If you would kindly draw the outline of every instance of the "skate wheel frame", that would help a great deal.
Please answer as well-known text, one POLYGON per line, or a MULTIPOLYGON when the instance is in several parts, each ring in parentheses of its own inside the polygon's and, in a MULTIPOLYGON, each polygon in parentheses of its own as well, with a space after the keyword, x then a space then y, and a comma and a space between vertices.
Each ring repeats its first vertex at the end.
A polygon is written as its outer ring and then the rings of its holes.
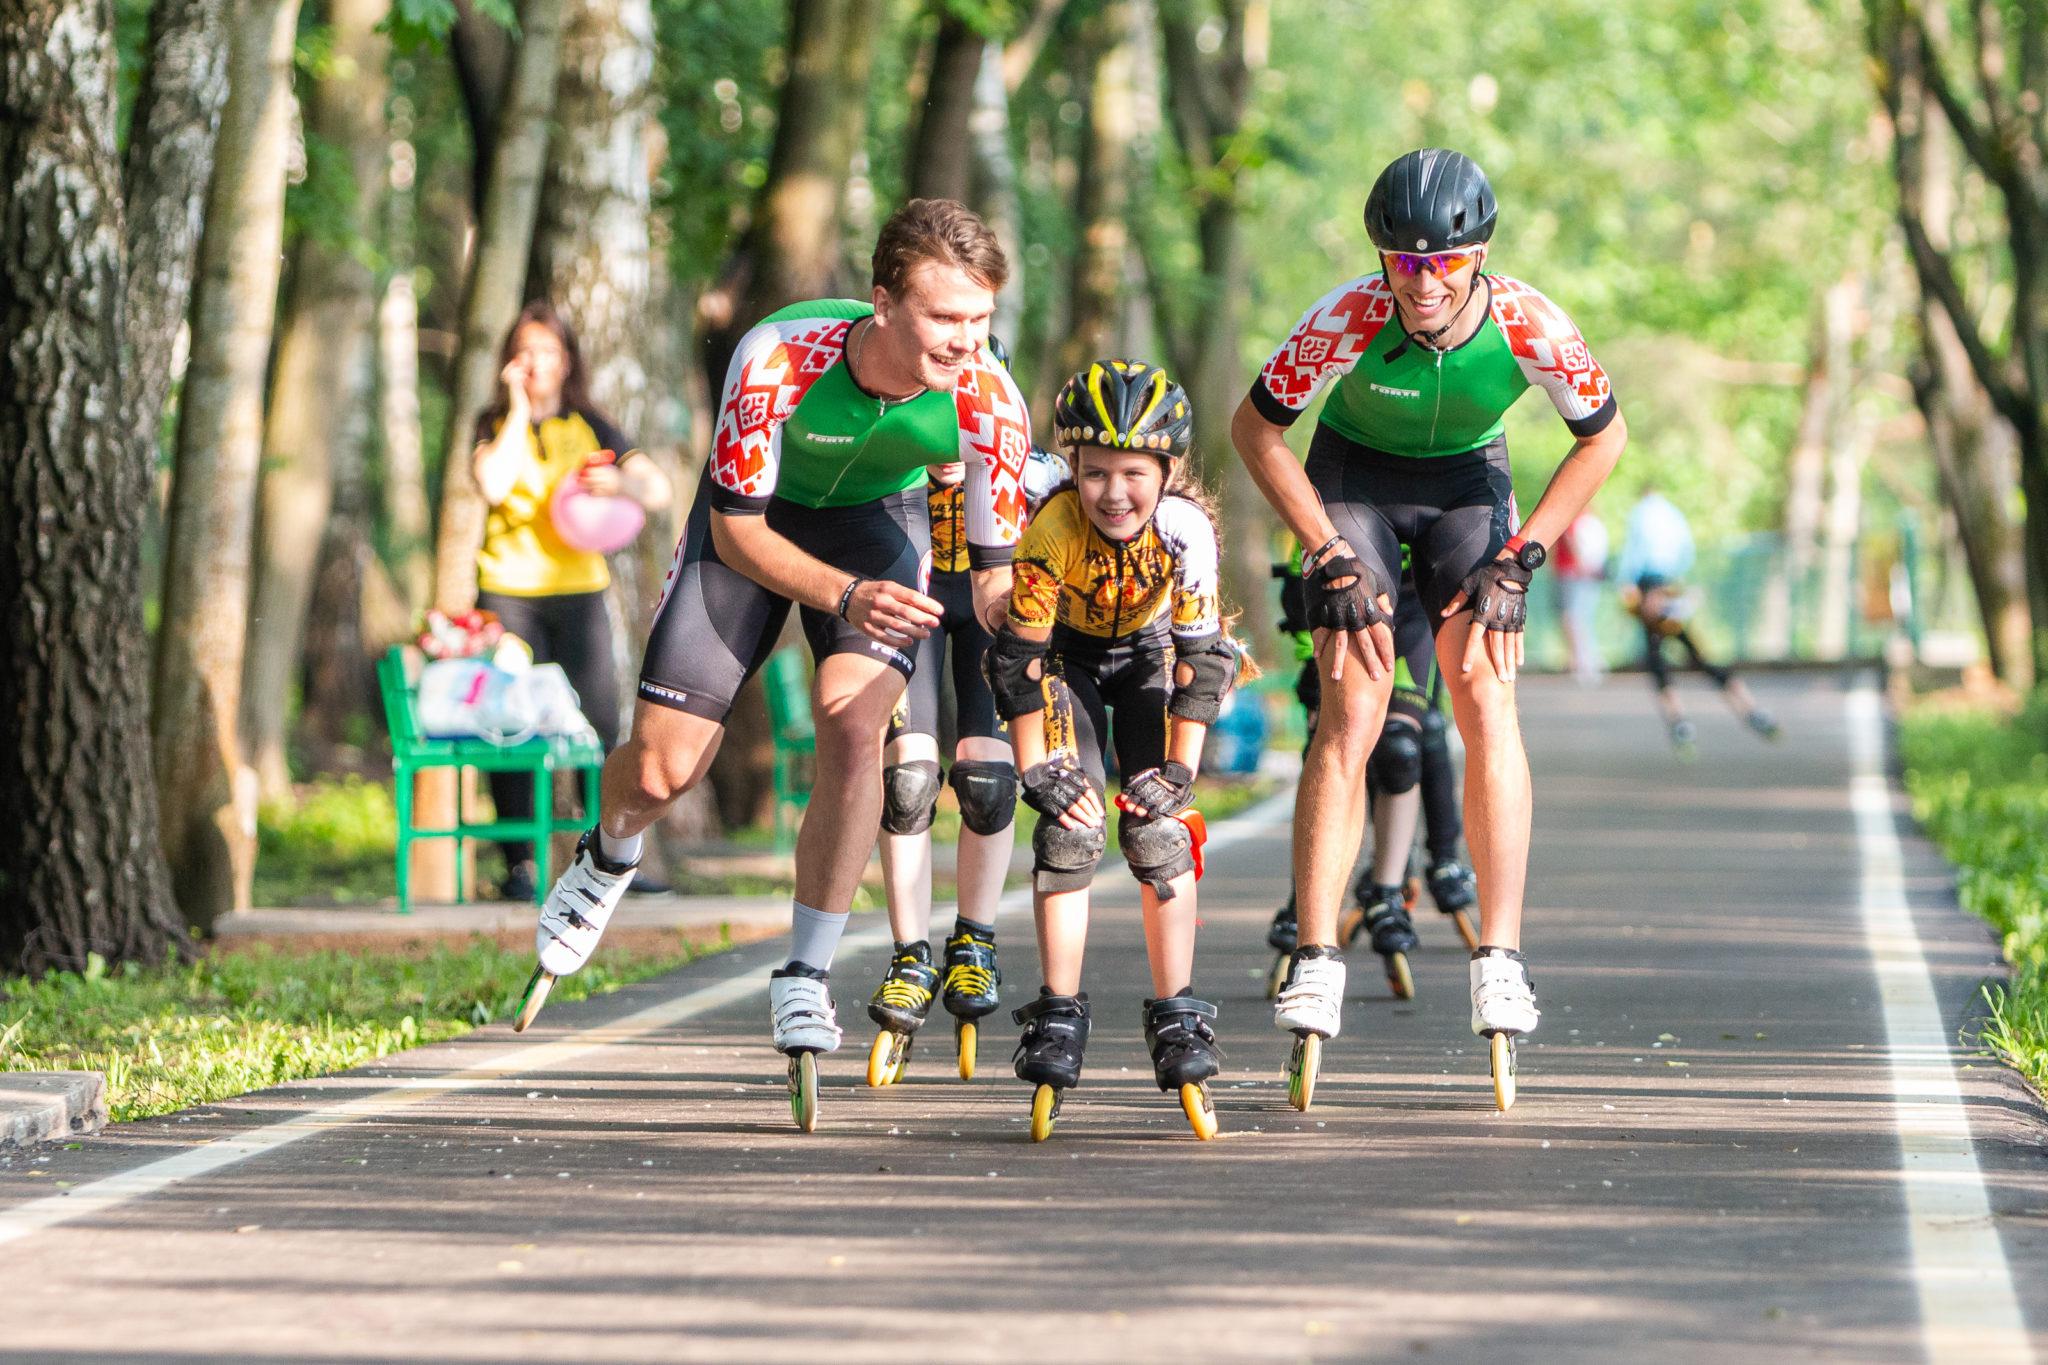
POLYGON ((1354 907, 1343 912, 1338 921, 1337 930, 1338 942, 1348 951, 1363 928, 1365 921, 1364 910, 1354 907))
POLYGON ((1289 1102, 1297 1111, 1306 1112, 1312 1103, 1320 1066, 1323 1037, 1314 1033, 1304 1033, 1299 1035, 1292 1051, 1287 1072, 1289 1102))
POLYGON ((1266 998, 1270 1001, 1276 999, 1286 983, 1291 962, 1291 954, 1279 953, 1268 973, 1266 985, 1266 998))
POLYGON ((1463 909, 1451 913, 1455 926, 1468 951, 1477 951, 1480 945, 1478 937, 1472 925, 1469 915, 1463 909))
POLYGON ((1179 1090, 1180 1103, 1197 1138, 1204 1141, 1212 1140, 1218 1132, 1218 1123, 1212 1099, 1205 1083, 1182 1085, 1179 1090))
POLYGON ((556 977, 544 968, 536 967, 524 993, 514 1025, 514 1032, 523 1033, 538 1014, 545 1003, 556 977))
POLYGON ((1394 952, 1385 958, 1386 973, 1391 989, 1396 997, 1403 1000, 1412 1000, 1415 996, 1415 987, 1408 957, 1405 952, 1394 952))
POLYGON ((793 1118, 800 1129, 807 1133, 816 1132, 818 1113, 816 1053, 801 1051, 790 1056, 788 1069, 789 1095, 793 1118))
POLYGON ((911 1047, 911 1036, 885 1030, 878 1034, 870 1050, 867 1072, 867 1082, 870 1087, 879 1088, 894 1084, 902 1078, 906 1069, 911 1047))
POLYGON ((1504 1112, 1513 1106, 1516 1098, 1516 1059, 1514 1042, 1511 1034, 1501 1032, 1490 1035, 1490 1061, 1497 1109, 1504 1112))
POLYGON ((972 1080, 976 1070, 978 1043, 978 1027, 973 1021, 962 1019, 956 1025, 957 1062, 960 1079, 964 1081, 972 1080))
POLYGON ((1043 1142, 1051 1136, 1059 1113, 1061 1098, 1060 1091, 1049 1085, 1039 1084, 1034 1091, 1031 1112, 1031 1138, 1033 1142, 1043 1142))

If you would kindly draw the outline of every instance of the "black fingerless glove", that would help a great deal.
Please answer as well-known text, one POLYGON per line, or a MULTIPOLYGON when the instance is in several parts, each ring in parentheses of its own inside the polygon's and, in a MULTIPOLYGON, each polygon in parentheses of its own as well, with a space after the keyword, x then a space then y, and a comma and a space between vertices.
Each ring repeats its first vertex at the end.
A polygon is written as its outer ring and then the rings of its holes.
POLYGON ((1043 815, 1057 819, 1093 788, 1086 774, 1069 755, 1061 754, 1026 769, 1022 775, 1023 801, 1043 815))
POLYGON ((1157 767, 1144 770, 1125 784, 1119 800, 1120 805, 1133 804, 1143 808, 1152 817, 1171 817, 1188 808, 1192 801, 1194 774, 1185 764, 1169 761, 1157 767))
POLYGON ((1310 568, 1305 565, 1303 579, 1306 615, 1310 627, 1360 632, 1389 620, 1377 601, 1383 590, 1372 571, 1355 555, 1326 553, 1310 568), (1334 586, 1333 580, 1346 578, 1354 580, 1345 587, 1334 586))
POLYGON ((1512 557, 1487 561, 1467 575, 1458 586, 1467 596, 1467 605, 1474 613, 1476 622, 1488 631, 1518 633, 1524 631, 1527 617, 1527 590, 1534 572, 1524 568, 1512 557))

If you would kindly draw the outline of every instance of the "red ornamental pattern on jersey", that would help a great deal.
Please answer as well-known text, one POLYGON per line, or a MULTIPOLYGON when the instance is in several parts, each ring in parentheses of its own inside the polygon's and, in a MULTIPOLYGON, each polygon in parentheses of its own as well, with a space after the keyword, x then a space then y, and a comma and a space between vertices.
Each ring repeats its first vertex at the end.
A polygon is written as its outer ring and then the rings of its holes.
POLYGON ((718 486, 745 497, 762 497, 772 493, 775 466, 774 445, 778 431, 812 386, 843 354, 852 319, 823 319, 808 325, 798 324, 775 344, 742 362, 721 403, 712 454, 712 475, 718 486))
POLYGON ((1579 331, 1562 311, 1531 286, 1505 276, 1492 276, 1491 314, 1517 359, 1544 376, 1539 382, 1557 398, 1560 411, 1569 419, 1583 418, 1598 412, 1611 399, 1611 382, 1591 354, 1579 331), (1565 411, 1575 398, 1578 411, 1565 411))
POLYGON ((1322 384, 1332 373, 1347 372, 1373 343, 1379 331, 1394 315, 1393 297, 1382 276, 1372 276, 1344 285, 1314 305, 1268 362, 1261 375, 1266 391, 1292 410, 1304 411, 1322 384))
POLYGON ((967 499, 968 523, 965 528, 969 543, 984 545, 1013 545, 1020 539, 1027 513, 1023 477, 1030 448, 1029 417, 1019 395, 1002 371, 978 359, 964 370, 953 391, 964 460, 980 460, 990 479, 992 526, 979 526, 975 499, 967 499))

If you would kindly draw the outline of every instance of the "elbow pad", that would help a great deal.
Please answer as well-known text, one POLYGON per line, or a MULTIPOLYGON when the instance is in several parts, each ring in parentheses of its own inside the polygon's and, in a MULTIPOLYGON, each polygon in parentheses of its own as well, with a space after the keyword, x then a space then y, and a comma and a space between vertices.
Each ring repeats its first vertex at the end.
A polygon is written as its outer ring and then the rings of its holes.
POLYGON ((1234 644, 1220 634, 1203 640, 1176 645, 1176 664, 1169 713, 1173 717, 1205 725, 1212 724, 1219 718, 1223 701, 1235 683, 1239 668, 1239 654, 1234 644))
POLYGON ((997 634, 984 657, 985 672, 1000 715, 1006 722, 1042 710, 1045 704, 1043 684, 1045 663, 1049 650, 1049 641, 1028 641, 1006 629, 997 634))

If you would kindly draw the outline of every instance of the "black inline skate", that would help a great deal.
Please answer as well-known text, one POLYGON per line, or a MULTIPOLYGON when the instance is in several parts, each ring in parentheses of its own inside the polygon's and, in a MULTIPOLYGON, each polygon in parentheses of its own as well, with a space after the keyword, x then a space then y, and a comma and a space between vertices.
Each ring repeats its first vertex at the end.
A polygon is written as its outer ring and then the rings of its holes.
POLYGON ((1291 892, 1286 905, 1276 912, 1268 927, 1266 942, 1276 951, 1276 958, 1267 975, 1267 1000, 1276 998, 1286 979, 1290 958, 1298 944, 1298 921, 1295 895, 1291 892))
POLYGON ((1042 985, 1037 999, 1013 1012, 1013 1019, 1024 1026, 1014 1057, 1014 1074, 1035 1087, 1032 1105, 1031 1138, 1035 1142, 1049 1138, 1058 1115, 1063 1091, 1078 1084, 1090 1028, 1090 1014, 1086 993, 1070 996, 1056 995, 1042 985))
POLYGON ((1340 928, 1343 944, 1348 949, 1361 931, 1369 936, 1372 948, 1381 957, 1390 986, 1398 999, 1413 999, 1415 989, 1407 955, 1419 945, 1401 885, 1373 886, 1359 910, 1348 916, 1340 928))
POLYGON ((1221 1057, 1211 1023, 1217 1016, 1216 1006, 1193 997, 1189 989, 1171 997, 1144 1001, 1144 1037, 1154 1063, 1156 1079, 1162 1092, 1175 1091, 1198 1139, 1207 1140, 1215 1136, 1218 1125, 1207 1082, 1221 1070, 1221 1057))
POLYGON ((1451 917, 1468 951, 1476 950, 1479 945, 1468 911, 1475 905, 1477 896, 1475 877, 1471 869, 1455 858, 1443 858, 1431 864, 1426 873, 1428 887, 1433 902, 1440 913, 1451 917))
POLYGON ((962 925, 945 943, 945 969, 941 998, 945 1009, 955 1017, 958 1070, 962 1080, 972 1079, 976 1069, 978 1041, 978 1021, 998 1007, 1001 976, 994 937, 982 931, 962 925))
POLYGON ((938 973, 932 962, 930 945, 923 940, 896 944, 889 969, 867 1006, 869 1017, 882 1027, 870 1051, 867 1076, 870 1087, 888 1086, 900 1080, 906 1068, 914 1035, 923 1025, 938 986, 938 973))

